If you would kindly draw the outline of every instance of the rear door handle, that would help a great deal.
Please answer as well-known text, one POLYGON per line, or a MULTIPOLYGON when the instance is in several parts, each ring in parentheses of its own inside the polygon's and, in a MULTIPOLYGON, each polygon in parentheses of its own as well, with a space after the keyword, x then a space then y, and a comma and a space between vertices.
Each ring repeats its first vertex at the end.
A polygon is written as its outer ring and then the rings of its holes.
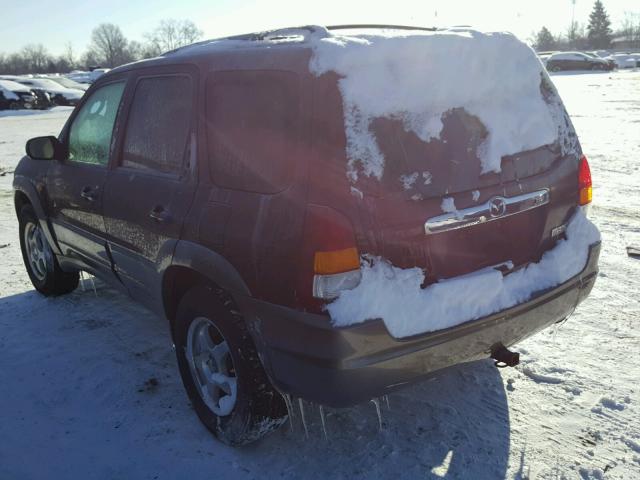
POLYGON ((168 222, 170 218, 168 211, 161 205, 158 205, 153 208, 149 214, 149 217, 157 222, 161 223, 168 222))
POLYGON ((88 186, 85 186, 81 191, 80 196, 84 199, 90 202, 91 202, 95 201, 96 197, 97 197, 92 187, 88 186))

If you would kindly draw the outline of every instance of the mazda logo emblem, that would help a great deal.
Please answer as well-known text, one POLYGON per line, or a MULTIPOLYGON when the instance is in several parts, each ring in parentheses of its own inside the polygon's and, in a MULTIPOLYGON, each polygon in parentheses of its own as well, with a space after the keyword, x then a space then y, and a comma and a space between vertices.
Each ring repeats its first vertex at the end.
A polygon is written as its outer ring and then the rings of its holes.
POLYGON ((506 207, 507 207, 505 199, 501 197, 493 197, 489 202, 489 208, 491 217, 499 217, 503 216, 506 212, 506 207))

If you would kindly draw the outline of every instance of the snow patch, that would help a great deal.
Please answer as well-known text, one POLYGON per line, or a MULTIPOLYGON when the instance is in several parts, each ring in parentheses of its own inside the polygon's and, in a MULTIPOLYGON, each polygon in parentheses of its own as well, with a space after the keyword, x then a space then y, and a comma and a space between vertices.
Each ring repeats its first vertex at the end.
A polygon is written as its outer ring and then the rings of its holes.
POLYGON ((559 241, 554 248, 546 252, 539 262, 505 276, 491 267, 470 274, 441 281, 423 289, 421 285, 426 277, 424 271, 418 267, 403 269, 394 266, 380 257, 364 256, 362 264, 362 280, 356 288, 342 292, 336 300, 327 306, 334 326, 346 326, 363 322, 370 319, 382 319, 392 336, 399 338, 449 328, 471 320, 477 319, 526 301, 537 291, 557 286, 579 273, 584 267, 588 258, 589 247, 600 240, 600 234, 596 226, 589 221, 581 210, 577 210, 570 221, 566 233, 568 239, 559 241))
POLYGON ((441 207, 442 211, 446 213, 452 213, 457 211, 457 208, 456 208, 454 199, 451 197, 446 197, 442 199, 441 207))
POLYGON ((419 176, 419 172, 413 172, 415 173, 400 176, 400 180, 403 186, 404 190, 409 190, 413 187, 417 180, 419 176))
POLYGON ((340 74, 339 87, 342 96, 347 144, 348 176, 354 182, 360 173, 382 179, 385 160, 370 126, 373 119, 383 117, 402 121, 405 129, 414 133, 425 142, 439 138, 443 127, 442 115, 454 108, 463 108, 471 115, 477 116, 487 129, 488 135, 478 151, 483 173, 501 171, 501 157, 554 143, 558 136, 557 122, 565 119, 556 104, 550 107, 541 91, 541 77, 546 78, 544 68, 531 49, 511 34, 503 32, 484 33, 470 29, 457 28, 432 32, 411 32, 387 30, 374 34, 346 35, 330 35, 312 40, 313 53, 309 66, 311 72, 318 76, 331 71, 340 74))

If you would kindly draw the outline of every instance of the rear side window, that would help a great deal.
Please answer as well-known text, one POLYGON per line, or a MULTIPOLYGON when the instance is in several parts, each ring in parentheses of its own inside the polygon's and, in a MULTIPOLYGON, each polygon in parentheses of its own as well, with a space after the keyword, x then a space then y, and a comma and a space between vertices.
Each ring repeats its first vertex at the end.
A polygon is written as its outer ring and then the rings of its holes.
POLYGON ((124 88, 124 81, 107 85, 96 90, 83 105, 71 125, 69 133, 69 160, 75 162, 106 166, 108 162, 114 123, 124 88))
POLYGON ((294 173, 299 141, 299 84, 297 75, 289 72, 271 71, 236 71, 215 73, 207 80, 207 118, 208 154, 213 180, 217 185, 227 188, 263 193, 275 193, 289 186, 294 173))
POLYGON ((177 175, 182 173, 188 135, 190 128, 192 98, 191 81, 188 76, 166 76, 141 79, 136 86, 125 133, 121 165, 124 167, 160 173, 177 175))

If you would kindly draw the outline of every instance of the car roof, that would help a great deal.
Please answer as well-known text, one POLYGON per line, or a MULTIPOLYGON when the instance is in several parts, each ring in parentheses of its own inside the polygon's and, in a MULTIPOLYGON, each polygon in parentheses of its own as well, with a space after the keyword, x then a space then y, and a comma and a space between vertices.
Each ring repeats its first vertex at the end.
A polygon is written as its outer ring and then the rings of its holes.
POLYGON ((255 53, 259 56, 274 58, 279 56, 284 52, 309 56, 312 46, 311 40, 324 38, 330 36, 332 30, 403 30, 436 31, 434 27, 419 27, 398 25, 359 24, 326 26, 310 25, 295 27, 291 27, 206 40, 168 51, 157 57, 138 61, 112 69, 100 78, 100 82, 110 78, 118 73, 153 66, 170 65, 180 63, 200 63, 214 56, 227 56, 241 52, 245 54, 255 53))

